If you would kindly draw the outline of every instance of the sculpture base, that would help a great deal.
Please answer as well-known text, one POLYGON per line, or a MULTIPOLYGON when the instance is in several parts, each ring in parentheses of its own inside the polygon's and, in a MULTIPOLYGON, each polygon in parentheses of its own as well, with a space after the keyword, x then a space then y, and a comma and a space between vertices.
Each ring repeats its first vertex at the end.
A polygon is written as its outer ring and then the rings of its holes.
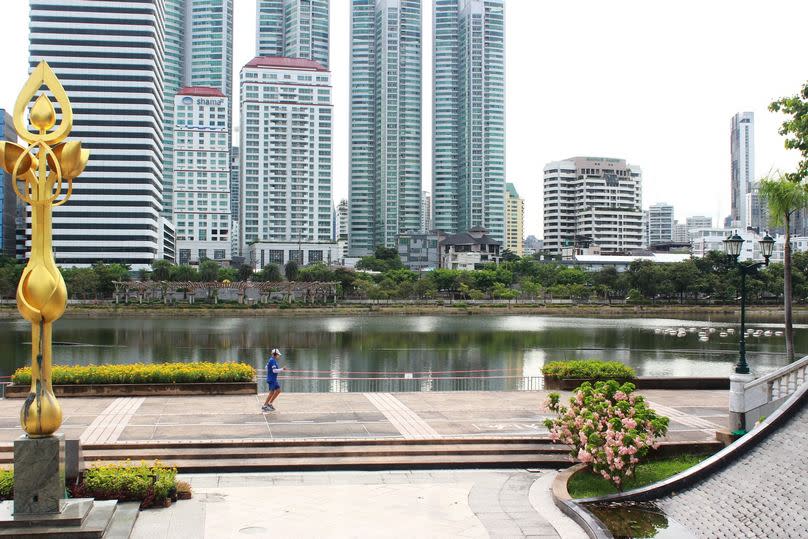
POLYGON ((24 435, 14 441, 14 491, 13 512, 15 516, 28 515, 51 515, 61 513, 62 506, 59 502, 65 498, 64 463, 64 434, 57 434, 41 438, 30 438, 24 435))
POLYGON ((41 537, 80 538, 128 537, 137 517, 138 504, 130 504, 134 507, 121 508, 117 501, 95 501, 91 499, 62 500, 61 506, 63 510, 59 513, 46 515, 13 515, 11 501, 0 503, 0 537, 32 538, 41 537))

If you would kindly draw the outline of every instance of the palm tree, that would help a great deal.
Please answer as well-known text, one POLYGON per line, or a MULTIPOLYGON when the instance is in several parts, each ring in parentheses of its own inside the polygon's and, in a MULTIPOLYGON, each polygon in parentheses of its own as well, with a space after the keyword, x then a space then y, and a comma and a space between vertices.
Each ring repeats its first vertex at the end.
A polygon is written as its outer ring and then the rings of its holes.
POLYGON ((783 174, 778 172, 772 176, 763 178, 760 184, 760 194, 767 202, 770 212, 770 225, 784 226, 785 233, 784 252, 784 299, 786 354, 790 361, 794 359, 794 350, 792 312, 792 266, 790 241, 791 237, 791 218, 794 213, 808 206, 808 186, 804 183, 796 183, 783 174))

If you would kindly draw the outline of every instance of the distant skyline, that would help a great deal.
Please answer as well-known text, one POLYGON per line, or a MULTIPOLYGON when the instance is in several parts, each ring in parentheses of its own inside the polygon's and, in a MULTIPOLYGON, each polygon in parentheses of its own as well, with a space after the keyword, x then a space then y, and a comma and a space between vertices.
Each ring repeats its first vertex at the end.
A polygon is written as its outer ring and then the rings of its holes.
MULTIPOLYGON (((708 215, 719 224, 730 211, 730 125, 733 114, 751 110, 755 115, 755 178, 774 168, 793 169, 799 154, 785 150, 777 131, 783 117, 767 112, 769 101, 796 93, 808 76, 802 24, 808 19, 808 1, 786 0, 767 2, 717 0, 707 3, 685 0, 667 5, 631 0, 616 3, 576 0, 565 2, 539 2, 535 0, 506 0, 506 181, 514 183, 525 202, 525 235, 542 236, 542 171, 545 163, 580 155, 622 158, 643 168, 643 207, 662 201, 673 205, 679 222, 692 215, 708 215)), ((334 204, 348 195, 349 79, 350 1, 331 1, 331 60, 334 112, 334 204)), ((0 107, 10 110, 27 76, 29 6, 26 0, 4 1, 4 16, 0 21, 5 55, 0 60, 6 83, 0 88, 0 107)), ((431 132, 432 0, 423 0, 423 187, 431 191, 431 132)), ((235 72, 255 56, 255 0, 234 0, 234 68, 235 72)))

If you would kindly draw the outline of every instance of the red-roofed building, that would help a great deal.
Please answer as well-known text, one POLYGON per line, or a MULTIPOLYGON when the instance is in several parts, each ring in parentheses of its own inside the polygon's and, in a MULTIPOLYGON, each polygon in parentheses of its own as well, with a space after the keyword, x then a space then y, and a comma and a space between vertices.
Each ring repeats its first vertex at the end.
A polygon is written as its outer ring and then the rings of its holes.
POLYGON ((283 68, 300 70, 321 71, 329 71, 318 62, 313 60, 302 58, 295 58, 272 56, 260 56, 254 58, 243 67, 247 68, 250 67, 283 68))
POLYGON ((177 94, 180 95, 184 95, 204 97, 226 97, 219 89, 208 87, 199 87, 184 87, 179 90, 177 94))

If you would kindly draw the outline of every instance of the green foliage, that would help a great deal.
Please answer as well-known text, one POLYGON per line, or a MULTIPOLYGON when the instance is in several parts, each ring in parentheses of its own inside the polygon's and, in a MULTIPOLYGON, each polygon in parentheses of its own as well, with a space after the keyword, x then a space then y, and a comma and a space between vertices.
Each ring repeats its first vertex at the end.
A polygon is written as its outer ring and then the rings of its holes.
POLYGON ((210 282, 217 281, 220 268, 218 263, 213 260, 206 259, 200 262, 198 271, 199 273, 199 280, 203 282, 210 282))
POLYGON ((284 272, 285 276, 288 281, 293 281, 297 280, 298 275, 299 271, 299 267, 297 263, 293 260, 289 260, 286 264, 284 268, 284 272))
POLYGON ((254 276, 254 280, 266 282, 279 282, 283 280, 283 276, 279 267, 278 264, 272 263, 265 265, 261 272, 260 272, 254 276))
POLYGON ((163 465, 158 461, 151 465, 144 463, 134 464, 129 461, 122 464, 105 464, 97 463, 86 470, 79 485, 74 490, 73 495, 77 497, 90 497, 101 500, 138 501, 145 502, 142 507, 153 505, 161 506, 167 503, 176 492, 176 468, 170 468, 163 465))
POLYGON ((298 273, 297 280, 307 282, 331 282, 335 280, 334 272, 323 262, 315 262, 300 269, 298 273))
POLYGON ((636 373, 632 368, 619 362, 613 361, 583 360, 576 360, 574 361, 555 361, 545 364, 542 369, 543 375, 560 378, 604 380, 609 379, 632 379, 636 378, 636 373))
POLYGON ((242 264, 237 271, 237 281, 246 281, 252 278, 254 273, 251 266, 246 264, 242 264))
MULTIPOLYGON (((194 363, 131 364, 125 365, 54 366, 52 372, 52 384, 57 385, 82 384, 127 384, 225 382, 242 382, 253 381, 256 371, 249 365, 237 363, 221 363, 198 362, 194 363)), ((12 382, 17 385, 27 385, 31 383, 31 367, 24 367, 16 370, 12 376, 12 382)))
POLYGON ((0 500, 8 500, 13 499, 13 471, 11 470, 2 469, 0 472, 0 500))
POLYGON ((808 177, 808 83, 807 81, 796 95, 778 99, 769 105, 769 111, 785 114, 787 117, 778 132, 785 137, 785 148, 798 150, 802 156, 796 172, 785 175, 786 179, 795 183, 799 183, 808 177))
POLYGON ((791 217, 795 212, 808 207, 808 191, 805 185, 791 181, 786 174, 777 174, 771 177, 763 178, 760 183, 760 196, 766 200, 769 208, 771 225, 788 225, 791 217))
POLYGON ((389 270, 398 269, 403 267, 398 252, 395 248, 389 248, 382 246, 377 246, 374 251, 374 255, 361 258, 356 267, 357 269, 373 271, 385 272, 389 270))
MULTIPOLYGON (((671 458, 646 462, 638 465, 633 476, 627 479, 623 486, 624 490, 639 488, 668 478, 698 464, 707 457, 703 455, 684 455, 671 458)), ((574 498, 585 498, 617 493, 618 489, 610 482, 606 480, 600 475, 596 475, 589 470, 583 470, 570 478, 567 484, 568 493, 574 498)))
POLYGON ((177 282, 185 282, 189 281, 192 282, 199 281, 199 274, 196 268, 189 265, 178 265, 171 267, 170 276, 169 280, 177 282))
POLYGON ((171 277, 171 273, 173 265, 169 261, 163 260, 156 260, 152 266, 151 277, 152 281, 168 281, 171 277))

